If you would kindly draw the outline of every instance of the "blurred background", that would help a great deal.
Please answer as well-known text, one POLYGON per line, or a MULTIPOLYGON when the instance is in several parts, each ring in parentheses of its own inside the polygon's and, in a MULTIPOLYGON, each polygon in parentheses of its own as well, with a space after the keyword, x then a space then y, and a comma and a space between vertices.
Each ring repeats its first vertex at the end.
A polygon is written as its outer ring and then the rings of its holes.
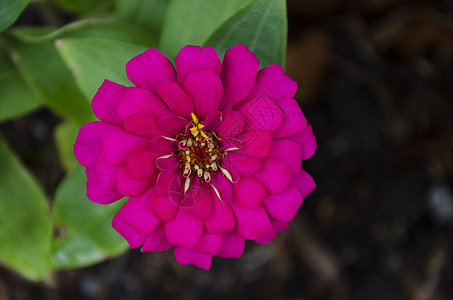
MULTIPOLYGON (((296 97, 313 128, 318 144, 316 155, 302 165, 316 180, 317 188, 305 200, 289 230, 282 233, 267 246, 248 243, 241 259, 214 259, 209 272, 190 266, 181 266, 175 262, 172 253, 141 253, 136 250, 87 268, 58 272, 54 278, 42 284, 30 283, 0 266, 0 299, 314 299, 362 299, 391 300, 396 299, 453 300, 453 1, 369 0, 288 0, 289 35, 286 72, 300 84, 296 97)), ((0 130, 8 142, 41 183, 50 197, 64 174, 57 161, 52 131, 61 120, 47 109, 41 109, 31 114, 0 125, 0 130)), ((35 3, 30 3, 16 24, 38 25, 50 15, 35 3)), ((60 19, 53 22, 71 21, 73 16, 61 10, 60 19)))

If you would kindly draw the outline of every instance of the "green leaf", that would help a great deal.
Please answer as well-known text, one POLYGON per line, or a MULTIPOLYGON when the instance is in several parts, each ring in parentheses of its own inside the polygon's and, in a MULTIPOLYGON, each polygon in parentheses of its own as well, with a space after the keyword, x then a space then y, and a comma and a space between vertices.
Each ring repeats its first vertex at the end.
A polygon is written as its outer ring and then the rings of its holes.
POLYGON ((10 59, 4 51, 0 48, 0 121, 2 121, 10 119, 26 113, 40 106, 41 102, 36 99, 31 93, 18 72, 17 71, 10 59))
POLYGON ((97 262, 106 258, 118 255, 125 252, 129 247, 123 238, 111 227, 111 222, 115 213, 117 212, 124 201, 120 201, 106 206, 91 202, 85 195, 86 188, 85 186, 86 178, 83 167, 77 165, 64 179, 57 189, 52 214, 52 219, 56 227, 57 236, 54 242, 55 249, 51 256, 51 261, 54 267, 59 269, 86 266, 97 262))
POLYGON ((222 58, 227 49, 237 44, 244 44, 254 53, 261 62, 261 68, 274 63, 278 63, 283 67, 285 62, 285 57, 287 37, 287 29, 286 6, 285 0, 255 0, 240 10, 228 20, 219 27, 206 42, 205 44, 214 47, 222 58))
POLYGON ((168 6, 169 0, 117 0, 115 12, 117 18, 140 26, 155 36, 159 36, 161 29, 163 17, 168 6))
POLYGON ((4 264, 18 272, 27 278, 33 280, 37 280, 42 279, 48 275, 50 269, 49 256, 51 249, 52 228, 49 216, 46 198, 36 182, 27 172, 16 157, 10 152, 1 136, 0 137, 0 244, 0 259, 4 264))
POLYGON ((17 18, 23 10, 27 5, 28 4, 28 0, 1 0, 0 3, 0 31, 4 30, 12 24, 17 18))
POLYGON ((70 11, 78 13, 81 12, 91 12, 103 10, 112 6, 113 5, 115 0, 95 0, 97 1, 89 0, 54 0, 54 2, 61 6, 63 8, 70 11))
POLYGON ((125 67, 127 62, 132 58, 145 51, 147 48, 139 45, 109 40, 89 38, 81 39, 68 39, 58 40, 58 49, 62 57, 73 73, 76 79, 76 82, 87 98, 91 99, 105 78, 117 83, 130 86, 132 84, 126 76, 125 67))
POLYGON ((73 77, 71 73, 62 60, 57 51, 53 43, 27 44, 8 36, 5 39, 10 50, 12 56, 19 67, 22 75, 37 99, 45 103, 57 113, 70 118, 79 124, 86 123, 94 118, 88 102, 78 89, 73 77))
POLYGON ((66 120, 57 126, 54 132, 54 137, 58 152, 58 156, 60 164, 66 171, 70 170, 74 166, 76 162, 73 146, 74 142, 79 130, 79 126, 70 120, 66 120))
POLYGON ((191 1, 183 0, 173 0, 170 3, 164 18, 163 27, 160 42, 160 49, 171 58, 174 58, 179 50, 185 45, 202 45, 205 40, 213 33, 215 29, 249 1, 250 0, 195 0, 191 1))

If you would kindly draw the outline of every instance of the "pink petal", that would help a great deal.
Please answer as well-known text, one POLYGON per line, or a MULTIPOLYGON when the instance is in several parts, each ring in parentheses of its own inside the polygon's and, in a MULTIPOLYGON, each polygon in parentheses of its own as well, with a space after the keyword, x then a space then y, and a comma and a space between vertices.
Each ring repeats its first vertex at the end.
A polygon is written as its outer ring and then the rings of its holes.
POLYGON ((116 191, 116 177, 120 167, 110 165, 103 160, 101 156, 98 156, 97 160, 96 161, 94 171, 95 169, 98 184, 101 189, 105 190, 116 191))
POLYGON ((214 48, 207 46, 202 48, 198 46, 187 45, 182 48, 177 55, 175 60, 175 64, 177 72, 177 79, 182 86, 189 75, 191 73, 198 70, 202 70, 206 69, 211 70, 218 76, 220 75, 221 63, 217 53, 214 48))
POLYGON ((304 129, 307 125, 307 121, 300 108, 298 104, 295 100, 291 99, 286 99, 279 102, 281 107, 284 111, 283 120, 279 128, 274 134, 276 138, 290 137, 296 133, 304 129))
POLYGON ((204 220, 204 223, 207 229, 212 233, 219 233, 228 232, 234 229, 235 225, 235 220, 234 216, 233 211, 229 203, 225 203, 215 199, 214 204, 214 210, 211 218, 204 220))
POLYGON ((232 194, 232 189, 231 182, 223 175, 218 172, 218 173, 213 176, 211 181, 211 185, 215 187, 219 193, 221 198, 220 200, 212 187, 211 188, 212 195, 214 199, 214 201, 218 201, 227 202, 231 200, 232 194))
POLYGON ((187 120, 181 117, 177 116, 173 114, 166 114, 166 115, 159 117, 158 121, 157 122, 158 128, 164 132, 169 133, 169 137, 174 137, 179 134, 184 132, 187 125, 189 124, 187 120))
POLYGON ((170 243, 187 248, 192 248, 199 243, 200 238, 203 231, 203 222, 201 219, 194 217, 190 209, 186 208, 179 208, 178 212, 175 218, 171 221, 167 223, 165 229, 167 237, 170 243))
POLYGON ((117 212, 112 221, 112 226, 129 244, 131 248, 136 248, 142 245, 145 238, 145 235, 142 234, 137 232, 124 221, 124 217, 123 215, 124 211, 124 207, 117 212))
POLYGON ((193 248, 191 249, 194 251, 211 255, 215 255, 219 252, 222 242, 222 234, 214 234, 204 230, 199 241, 197 245, 193 248))
POLYGON ((104 135, 113 130, 119 127, 103 122, 95 121, 83 125, 80 129, 74 145, 74 153, 76 158, 80 164, 87 168, 93 168, 97 157, 101 152, 101 140, 104 135))
POLYGON ((315 183, 313 179, 307 172, 302 169, 301 172, 291 178, 291 183, 299 192, 303 199, 304 198, 315 189, 315 183))
POLYGON ((185 179, 182 176, 181 170, 171 169, 173 170, 164 171, 160 172, 157 182, 158 195, 165 197, 171 197, 172 201, 178 206, 183 195, 183 188, 185 179))
POLYGON ((126 118, 124 122, 124 129, 129 133, 140 136, 150 138, 157 136, 165 136, 169 135, 169 134, 159 129, 157 122, 157 117, 148 115, 137 114, 133 114, 126 118))
POLYGON ((252 89, 255 83, 255 79, 260 65, 260 61, 256 57, 245 45, 237 45, 228 49, 225 54, 222 65, 222 69, 221 78, 225 91, 221 106, 221 110, 230 109, 237 103, 246 98, 252 89))
POLYGON ((293 98, 297 89, 297 83, 288 76, 284 75, 284 71, 278 63, 274 63, 264 68, 258 72, 254 87, 250 94, 250 100, 258 97, 265 93, 273 99, 284 98, 288 99, 293 98))
POLYGON ((275 238, 280 231, 289 229, 289 225, 288 222, 285 222, 277 220, 271 217, 270 218, 271 224, 273 229, 272 233, 265 234, 255 239, 255 243, 256 242, 260 244, 267 244, 275 238))
POLYGON ((167 106, 162 101, 162 100, 149 91, 145 89, 134 87, 128 87, 123 96, 119 102, 117 108, 118 113, 122 120, 124 120, 128 117, 134 114, 140 114, 158 116, 165 114, 169 112, 167 106))
POLYGON ((155 181, 156 180, 152 177, 141 179, 135 179, 131 177, 128 173, 127 167, 122 167, 119 171, 117 175, 117 180, 116 182, 118 191, 122 194, 126 196, 132 197, 141 195, 142 193, 151 188, 155 181))
POLYGON ((222 113, 218 111, 213 111, 215 112, 210 113, 206 119, 204 120, 203 125, 206 126, 202 129, 205 131, 213 131, 217 132, 217 129, 220 123, 221 123, 222 113))
POLYGON ((130 226, 136 231, 140 233, 146 234, 154 230, 161 221, 152 213, 151 206, 151 202, 156 193, 155 189, 151 189, 146 192, 140 196, 136 197, 130 197, 127 201, 123 206, 123 217, 126 223, 130 226))
POLYGON ((223 87, 218 75, 211 70, 201 70, 190 73, 184 84, 184 90, 193 98, 195 109, 195 114, 200 120, 204 120, 210 113, 217 110, 223 93, 223 87))
POLYGON ((253 177, 247 176, 241 176, 239 180, 236 184, 232 185, 233 187, 233 198, 242 206, 246 208, 258 208, 261 204, 266 196, 267 196, 267 192, 263 186, 258 180, 253 177))
POLYGON ((222 242, 221 247, 219 251, 216 255, 217 256, 225 258, 237 258, 241 257, 244 250, 245 244, 245 240, 236 230, 232 230, 234 231, 223 233, 222 236, 222 242))
POLYGON ((109 204, 118 200, 124 196, 115 190, 106 190, 102 189, 99 185, 97 176, 93 169, 86 169, 87 180, 86 185, 87 190, 86 195, 90 200, 96 203, 103 204, 109 204))
POLYGON ((153 200, 152 203, 152 209, 154 214, 163 222, 167 222, 173 220, 176 215, 178 208, 177 204, 173 201, 171 197, 167 197, 158 195, 156 195, 153 200))
POLYGON ((290 186, 288 189, 281 193, 269 195, 264 201, 264 206, 270 215, 275 218, 279 220, 288 222, 292 220, 296 214, 299 208, 302 203, 303 199, 298 191, 294 186, 290 186))
POLYGON ((243 143, 237 138, 230 138, 224 137, 226 138, 222 138, 221 143, 221 149, 225 150, 226 151, 236 151, 242 148, 243 148, 243 143), (236 148, 238 149, 233 149, 236 148))
POLYGON ((157 153, 164 155, 168 155, 177 150, 178 148, 178 142, 176 141, 170 140, 160 136, 157 136, 152 139, 150 144, 150 148, 152 152, 157 153))
POLYGON ((272 140, 272 136, 269 132, 264 130, 257 129, 255 130, 251 130, 245 131, 238 136, 238 139, 244 144, 240 150, 241 153, 245 155, 257 158, 262 158, 266 157, 270 150, 272 140))
POLYGON ((168 241, 166 238, 165 233, 165 224, 163 223, 159 223, 159 225, 151 232, 147 234, 141 250, 143 252, 165 251, 171 248, 172 246, 168 241))
POLYGON ((109 80, 104 80, 102 84, 93 98, 92 103, 91 103, 93 111, 97 118, 106 122, 114 124, 121 125, 122 121, 117 112, 117 107, 118 103, 126 89, 126 87, 116 83, 109 80))
POLYGON ((282 163, 274 159, 269 158, 264 160, 264 164, 262 170, 255 174, 255 176, 266 188, 270 193, 275 194, 282 192, 288 187, 292 175, 291 170, 282 163))
POLYGON ((161 170, 165 171, 177 168, 180 162, 179 161, 179 157, 175 155, 171 155, 170 157, 166 157, 166 156, 158 158, 155 161, 155 165, 161 170))
POLYGON ((222 113, 222 121, 220 125, 215 129, 217 135, 222 138, 231 137, 235 137, 239 135, 244 129, 245 124, 243 118, 238 112, 229 110, 222 113))
POLYGON ((108 163, 114 165, 122 165, 126 163, 129 156, 133 150, 139 147, 149 145, 150 141, 149 139, 130 134, 125 131, 121 129, 116 129, 109 132, 102 137, 102 147, 101 154, 104 160, 108 163))
POLYGON ((244 238, 253 240, 259 237, 272 231, 272 227, 265 209, 261 206, 255 209, 251 209, 245 208, 240 205, 235 201, 231 201, 231 205, 233 209, 236 218, 237 224, 236 228, 239 232, 244 238))
POLYGON ((302 147, 303 158, 304 160, 309 158, 315 153, 316 147, 316 142, 315 138, 313 134, 312 127, 308 124, 303 130, 291 136, 291 140, 292 140, 300 144, 302 147))
POLYGON ((294 175, 300 172, 302 162, 302 158, 303 154, 301 146, 299 144, 289 140, 284 139, 282 140, 274 140, 271 146, 271 150, 268 157, 272 158, 284 163, 291 170, 294 175))
POLYGON ((226 169, 231 172, 235 172, 240 174, 251 175, 255 174, 259 170, 262 168, 262 163, 258 159, 237 153, 237 151, 232 151, 227 153, 226 157, 222 161, 222 167, 226 169))
POLYGON ((194 215, 199 218, 204 219, 210 218, 212 216, 214 209, 214 199, 209 188, 205 188, 202 193, 198 194, 199 201, 195 201, 197 202, 193 208, 194 215))
POLYGON ((156 49, 152 48, 147 50, 143 53, 131 59, 126 66, 126 72, 129 79, 138 87, 145 88, 154 92, 164 80, 176 81, 176 73, 171 61, 156 49))
POLYGON ((155 160, 158 156, 145 147, 140 147, 135 150, 135 152, 129 159, 127 163, 128 174, 134 179, 144 179, 149 177, 157 171, 156 165, 155 164, 155 160))
POLYGON ((193 100, 186 93, 177 82, 171 81, 165 81, 159 86, 158 93, 162 99, 166 104, 171 112, 177 115, 186 119, 191 119, 191 113, 194 112, 194 107, 193 100))
POLYGON ((195 265, 200 268, 207 270, 209 270, 211 263, 212 259, 212 255, 200 253, 192 250, 181 247, 174 247, 174 255, 177 262, 183 265, 195 265))
POLYGON ((263 93, 257 97, 243 102, 239 105, 238 110, 241 114, 246 122, 248 127, 251 129, 261 129, 266 130, 272 132, 278 129, 284 117, 285 112, 277 100, 272 98, 265 93, 263 93))

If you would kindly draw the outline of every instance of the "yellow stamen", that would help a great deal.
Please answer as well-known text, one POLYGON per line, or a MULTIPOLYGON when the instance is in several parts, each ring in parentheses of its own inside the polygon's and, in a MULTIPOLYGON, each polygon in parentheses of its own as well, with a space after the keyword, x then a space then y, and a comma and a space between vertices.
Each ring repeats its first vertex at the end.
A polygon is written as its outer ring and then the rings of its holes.
POLYGON ((192 118, 195 126, 192 128, 190 128, 190 131, 192 131, 195 138, 196 136, 197 138, 198 134, 201 134, 202 137, 207 139, 208 137, 204 131, 201 129, 205 126, 199 122, 198 118, 196 117, 194 113, 191 113, 192 118))

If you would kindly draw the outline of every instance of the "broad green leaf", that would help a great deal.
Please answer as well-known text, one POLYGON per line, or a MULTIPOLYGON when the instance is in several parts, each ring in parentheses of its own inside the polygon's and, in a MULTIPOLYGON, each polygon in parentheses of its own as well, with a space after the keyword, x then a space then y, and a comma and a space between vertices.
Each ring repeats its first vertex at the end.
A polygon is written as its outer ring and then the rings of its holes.
POLYGON ((218 28, 206 42, 205 44, 214 47, 222 58, 227 49, 237 44, 244 44, 253 52, 261 62, 261 68, 273 63, 278 63, 284 67, 287 37, 287 29, 286 6, 285 0, 254 0, 235 14, 218 28))
POLYGON ((54 137, 58 152, 58 156, 61 166, 67 171, 71 169, 75 165, 76 161, 74 154, 73 145, 76 137, 79 130, 79 126, 73 122, 69 120, 65 120, 56 127, 54 133, 54 137))
POLYGON ((5 37, 12 56, 17 63, 23 77, 37 99, 43 102, 57 113, 70 118, 80 124, 82 124, 94 118, 88 102, 78 88, 73 78, 71 73, 62 60, 57 51, 53 43, 26 44, 11 37, 5 37))
POLYGON ((28 4, 28 0, 0 0, 0 31, 2 31, 11 25, 17 18, 26 6, 28 4))
POLYGON ((0 261, 4 264, 31 280, 38 280, 42 279, 48 275, 50 268, 49 256, 51 249, 52 226, 50 221, 46 198, 42 191, 34 179, 27 172, 16 157, 10 151, 0 135, 0 246, 0 261))
POLYGON ((36 99, 32 94, 17 71, 7 54, 0 48, 0 122, 26 113, 40 106, 41 102, 36 99))
POLYGON ((74 12, 90 12, 103 10, 112 6, 113 6, 115 0, 94 0, 96 1, 90 0, 52 0, 56 3, 65 9, 74 12))
POLYGON ((116 40, 125 42, 141 44, 151 47, 155 45, 156 43, 155 39, 142 29, 134 25, 113 19, 87 19, 85 20, 77 21, 57 29, 49 28, 27 27, 15 27, 9 34, 24 42, 31 43, 38 43, 54 41, 56 39, 77 37, 78 38, 99 38, 116 40))
POLYGON ((107 205, 96 204, 92 202, 85 196, 86 188, 85 186, 86 178, 83 167, 77 165, 64 179, 57 189, 52 214, 52 219, 56 227, 56 237, 54 243, 54 251, 51 256, 51 261, 53 266, 58 269, 86 266, 100 261, 106 258, 118 255, 126 251, 128 247, 125 241, 111 226, 111 222, 115 213, 117 212, 124 201, 107 205))
POLYGON ((125 67, 127 62, 132 58, 145 51, 147 48, 139 45, 109 40, 89 38, 81 39, 65 39, 57 41, 59 52, 66 63, 70 68, 75 76, 76 82, 87 98, 91 99, 105 78, 117 83, 130 86, 132 84, 126 76, 125 67))
POLYGON ((169 2, 169 0, 117 0, 115 9, 117 18, 128 22, 136 24, 147 30, 155 36, 159 36, 161 29, 162 21, 169 2))
POLYGON ((179 50, 185 45, 202 45, 215 29, 249 1, 250 0, 195 0, 191 1, 183 0, 173 0, 170 3, 164 18, 162 31, 159 48, 170 57, 174 58, 179 50))

